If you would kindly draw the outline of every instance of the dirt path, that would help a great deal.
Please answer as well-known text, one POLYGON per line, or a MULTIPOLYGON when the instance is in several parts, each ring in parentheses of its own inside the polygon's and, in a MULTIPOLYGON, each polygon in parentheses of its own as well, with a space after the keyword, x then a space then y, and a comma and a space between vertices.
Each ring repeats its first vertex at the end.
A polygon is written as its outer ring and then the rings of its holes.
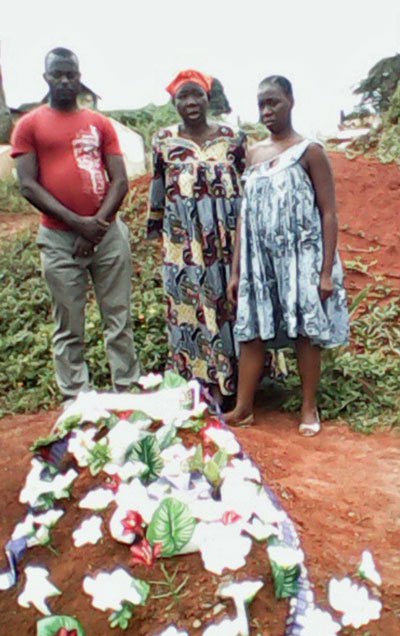
MULTIPOLYGON (((379 622, 368 628, 369 636, 397 636, 400 632, 400 555, 399 548, 400 512, 400 435, 392 432, 380 432, 368 437, 353 433, 345 426, 327 425, 321 435, 311 441, 297 436, 295 416, 258 410, 257 426, 251 429, 238 429, 236 433, 245 450, 258 465, 267 484, 271 486, 298 527, 306 554, 311 577, 320 603, 326 604, 326 584, 331 576, 339 577, 354 573, 362 550, 368 548, 372 550, 383 579, 384 612, 379 622)), ((8 417, 0 420, 0 545, 4 545, 13 529, 24 513, 24 508, 17 501, 30 461, 29 447, 33 440, 49 431, 56 418, 56 412, 8 417)), ((88 612, 86 600, 63 587, 65 607, 57 601, 58 607, 70 612, 72 596, 74 612, 85 617, 89 636, 100 634, 95 628, 95 623, 87 622, 94 613, 88 612)), ((4 626, 14 624, 17 614, 16 591, 0 594, 0 634, 6 634, 4 626)), ((35 613, 31 610, 23 610, 28 630, 20 636, 33 636, 35 613)), ((49 553, 36 547, 36 559, 48 560, 49 553)), ((72 565, 68 566, 71 553, 70 546, 65 567, 69 575, 72 565)), ((267 636, 281 636, 276 626, 267 636)), ((365 635, 365 630, 361 629, 353 634, 365 635)))

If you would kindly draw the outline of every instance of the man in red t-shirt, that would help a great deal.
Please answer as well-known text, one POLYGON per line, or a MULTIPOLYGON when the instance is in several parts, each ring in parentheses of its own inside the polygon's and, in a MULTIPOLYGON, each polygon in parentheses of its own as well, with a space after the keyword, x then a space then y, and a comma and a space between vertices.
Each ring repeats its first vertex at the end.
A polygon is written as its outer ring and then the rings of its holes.
POLYGON ((65 400, 89 388, 88 370, 84 360, 84 320, 88 279, 92 279, 105 330, 105 340, 114 389, 120 391, 129 389, 139 376, 139 366, 134 347, 130 308, 131 278, 131 253, 127 226, 115 215, 128 189, 126 172, 117 136, 110 122, 97 112, 77 109, 77 96, 80 90, 80 76, 78 58, 69 49, 56 48, 46 55, 44 77, 49 87, 50 103, 34 110, 19 121, 12 135, 12 155, 17 159, 17 170, 22 193, 41 212, 41 222, 37 242, 40 248, 43 272, 51 294, 55 324, 53 343, 57 382, 65 400))

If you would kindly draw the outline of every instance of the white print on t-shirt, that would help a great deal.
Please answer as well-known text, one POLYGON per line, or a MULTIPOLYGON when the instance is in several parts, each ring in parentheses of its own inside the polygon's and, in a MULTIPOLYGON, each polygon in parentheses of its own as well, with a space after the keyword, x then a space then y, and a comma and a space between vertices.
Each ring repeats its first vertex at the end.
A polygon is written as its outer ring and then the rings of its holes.
POLYGON ((104 197, 106 189, 106 181, 104 171, 102 168, 102 157, 100 147, 100 135, 98 130, 94 125, 90 125, 88 130, 80 130, 72 142, 74 156, 78 167, 83 172, 82 175, 84 183, 84 190, 96 195, 100 202, 104 197))

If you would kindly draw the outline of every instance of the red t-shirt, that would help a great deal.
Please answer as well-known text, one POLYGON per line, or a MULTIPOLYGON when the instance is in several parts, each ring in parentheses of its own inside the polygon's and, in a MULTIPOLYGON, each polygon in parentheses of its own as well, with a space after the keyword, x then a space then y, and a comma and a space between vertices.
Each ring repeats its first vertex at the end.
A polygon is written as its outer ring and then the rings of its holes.
MULTIPOLYGON (((88 110, 81 110, 70 112, 63 112, 44 105, 21 117, 12 134, 12 157, 28 153, 36 153, 39 169, 38 181, 42 186, 67 208, 81 216, 93 216, 98 210, 108 190, 108 178, 105 168, 104 158, 106 154, 118 155, 122 154, 117 136, 111 123, 101 114, 88 110)), ((48 228, 70 230, 67 225, 41 212, 41 223, 48 228)))

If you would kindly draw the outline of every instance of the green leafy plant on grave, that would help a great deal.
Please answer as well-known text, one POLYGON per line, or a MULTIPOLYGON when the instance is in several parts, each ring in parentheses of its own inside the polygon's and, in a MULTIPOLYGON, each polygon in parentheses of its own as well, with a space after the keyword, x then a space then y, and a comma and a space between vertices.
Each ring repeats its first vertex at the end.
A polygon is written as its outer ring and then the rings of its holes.
POLYGON ((121 609, 116 611, 111 614, 108 620, 111 628, 119 627, 120 629, 125 630, 129 628, 130 621, 133 616, 134 612, 134 605, 129 602, 123 602, 121 609))
POLYGON ((86 636, 86 633, 81 624, 77 619, 69 616, 54 615, 40 619, 37 623, 37 636, 59 636, 64 628, 65 631, 63 633, 67 636, 71 633, 76 634, 76 636, 86 636))
POLYGON ((165 557, 169 557, 179 553, 190 540, 193 534, 196 524, 196 520, 192 516, 187 505, 176 499, 172 497, 163 500, 154 513, 146 533, 147 540, 153 545, 160 542, 162 545, 161 555, 165 557))
POLYGON ((161 455, 160 447, 157 438, 154 434, 150 433, 143 438, 131 446, 126 453, 125 461, 140 461, 148 468, 141 474, 141 478, 146 484, 157 479, 160 474, 164 464, 161 455))
POLYGON ((222 482, 221 472, 228 462, 228 456, 226 452, 220 449, 215 454, 211 459, 204 461, 204 457, 202 445, 200 443, 196 448, 195 453, 192 458, 189 459, 188 468, 191 472, 199 472, 204 475, 208 482, 212 485, 215 490, 218 489, 222 482))
POLYGON ((179 563, 171 574, 169 573, 165 564, 161 562, 161 570, 164 576, 164 580, 152 580, 148 582, 160 590, 151 595, 151 598, 156 600, 168 598, 172 598, 170 604, 166 607, 166 611, 170 611, 182 599, 189 595, 189 591, 184 589, 190 580, 190 575, 185 575, 182 581, 178 582, 177 578, 179 571, 179 563))
POLYGON ((89 457, 88 462, 90 473, 94 476, 98 474, 103 468, 107 463, 109 463, 111 458, 110 451, 107 444, 100 440, 93 448, 89 450, 89 457))

